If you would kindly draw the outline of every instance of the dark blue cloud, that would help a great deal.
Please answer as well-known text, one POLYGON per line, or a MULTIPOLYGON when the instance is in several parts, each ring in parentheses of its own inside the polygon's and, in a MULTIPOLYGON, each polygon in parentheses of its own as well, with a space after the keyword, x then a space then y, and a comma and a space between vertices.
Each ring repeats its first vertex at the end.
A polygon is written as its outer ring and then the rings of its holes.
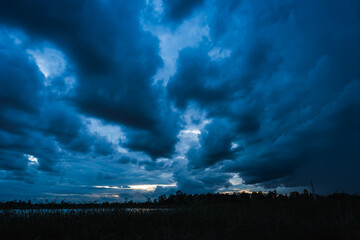
POLYGON ((234 130, 235 130, 228 121, 224 120, 214 120, 207 125, 200 136, 200 140, 201 148, 198 149, 194 148, 189 151, 187 155, 190 160, 190 162, 195 168, 201 167, 205 167, 213 165, 218 162, 224 160, 234 159, 237 151, 230 148, 232 147, 231 143, 237 139, 235 139, 234 130))
POLYGON ((176 105, 180 108, 185 108, 187 104, 193 101, 203 105, 209 105, 230 98, 229 91, 230 86, 228 86, 224 83, 222 78, 219 64, 211 61, 205 49, 198 49, 188 48, 183 50, 182 50, 178 58, 176 75, 171 79, 167 86, 170 97, 174 100, 176 105))
MULTIPOLYGON (((1 70, 0 95, 1 102, 0 109, 3 112, 11 109, 33 113, 39 111, 38 107, 41 97, 43 75, 37 70, 36 64, 28 59, 28 58, 20 48, 12 45, 14 45, 8 37, 4 36, 2 30, 1 35, 0 62, 1 70)), ((1 126, 6 127, 6 123, 2 121, 1 126)), ((12 125, 7 127, 11 128, 12 130, 12 125)))
POLYGON ((24 170, 27 166, 27 160, 25 155, 23 154, 11 151, 1 150, 0 151, 0 165, 1 169, 8 170, 24 170))
MULTIPOLYGON (((137 184, 169 184, 177 181, 177 188, 158 186, 153 194, 136 193, 138 197, 159 193, 169 193, 178 189, 191 193, 211 192, 230 188, 232 178, 236 173, 244 180, 244 184, 254 184, 270 188, 281 186, 292 187, 307 186, 311 178, 320 192, 342 191, 359 192, 359 152, 360 90, 360 31, 360 4, 356 1, 319 1, 310 3, 296 0, 267 2, 202 0, 196 1, 162 1, 163 11, 154 9, 154 1, 65 1, 13 1, 0 2, 0 176, 2 183, 23 182, 23 194, 26 186, 41 182, 48 186, 61 185, 54 194, 72 194, 76 192, 115 195, 118 188, 95 188, 94 186, 115 186, 137 184), (191 47, 169 52, 170 42, 190 41, 181 45, 191 47), (191 26, 191 33, 183 34, 190 22, 201 28, 201 37, 196 35, 197 26, 191 26), (159 69, 161 75, 171 77, 157 82, 159 69), (176 60, 175 73, 170 66, 176 60), (90 124, 93 119, 98 125, 90 124)), ((126 188, 123 196, 131 196, 131 189, 126 188)), ((39 187, 38 193, 45 192, 47 187, 39 187)))
POLYGON ((225 173, 217 166, 211 167, 205 170, 200 168, 194 170, 181 167, 176 167, 174 173, 174 177, 176 180, 178 189, 184 192, 194 194, 213 192, 217 191, 220 189, 228 188, 232 185, 229 180, 232 178, 232 174, 228 173, 225 173))
POLYGON ((196 8, 200 6, 204 3, 204 0, 164 0, 163 2, 165 10, 165 19, 168 20, 178 23, 180 22, 191 15, 196 8))
POLYGON ((194 147, 188 152, 191 165, 205 168, 223 162, 225 171, 236 172, 249 184, 261 184, 268 187, 308 185, 310 179, 314 179, 321 191, 345 190, 355 192, 360 189, 356 182, 356 174, 348 166, 357 168, 359 151, 356 147, 358 132, 355 122, 359 115, 359 100, 350 89, 357 89, 360 73, 357 65, 360 55, 358 44, 360 37, 358 30, 360 24, 359 5, 355 0, 344 3, 319 1, 313 4, 306 4, 299 1, 275 2, 259 4, 249 1, 243 1, 239 4, 210 1, 215 4, 209 11, 213 11, 209 22, 211 42, 200 44, 198 49, 185 49, 179 54, 177 74, 169 81, 168 89, 175 104, 182 109, 194 103, 205 112, 212 121, 204 130, 200 137, 201 148, 194 147), (239 146, 238 153, 231 152, 231 146, 239 146), (231 50, 231 54, 222 54, 231 50))
POLYGON ((30 165, 28 155, 34 156, 38 162, 35 166, 40 170, 54 172, 60 171, 55 167, 58 160, 72 153, 80 153, 85 154, 94 151, 101 155, 109 154, 114 152, 112 145, 100 137, 92 135, 72 107, 67 106, 64 102, 57 100, 57 96, 45 86, 45 77, 40 71, 34 59, 29 56, 20 44, 14 44, 13 40, 8 36, 6 29, 2 29, 1 36, 2 41, 0 47, 0 64, 1 68, 0 75, 1 96, 0 111, 0 147, 2 163, 0 168, 10 170, 22 170, 24 175, 30 165))
MULTIPOLYGON (((78 83, 77 81, 76 95, 71 98, 81 112, 93 116, 124 125, 136 130, 142 130, 142 143, 138 143, 137 139, 131 141, 127 146, 134 149, 147 152, 151 157, 170 156, 176 139, 176 123, 167 124, 166 135, 161 135, 158 130, 163 127, 164 117, 163 111, 164 105, 159 97, 162 90, 152 84, 152 77, 163 63, 158 53, 158 42, 154 36, 142 30, 139 22, 140 10, 145 6, 143 1, 134 1, 130 3, 114 1, 101 2, 75 1, 50 2, 42 1, 32 1, 18 2, 3 2, 0 20, 9 25, 22 28, 36 39, 45 39, 54 43, 66 54, 77 71, 78 83), (147 145, 152 144, 155 138, 159 141, 154 150, 147 145)), ((134 137, 138 137, 137 133, 134 137)))
MULTIPOLYGON (((124 145, 127 147, 135 151, 142 151, 147 153, 150 157, 154 159, 162 157, 171 158, 175 150, 175 146, 178 140, 177 136, 180 127, 179 123, 178 114, 173 112, 170 105, 166 102, 161 101, 158 106, 161 109, 153 109, 154 114, 159 114, 156 123, 152 128, 148 130, 136 129, 129 130, 128 133, 129 141, 124 145), (156 112, 159 110, 161 112, 156 112)), ((160 94, 158 98, 162 98, 160 94)))

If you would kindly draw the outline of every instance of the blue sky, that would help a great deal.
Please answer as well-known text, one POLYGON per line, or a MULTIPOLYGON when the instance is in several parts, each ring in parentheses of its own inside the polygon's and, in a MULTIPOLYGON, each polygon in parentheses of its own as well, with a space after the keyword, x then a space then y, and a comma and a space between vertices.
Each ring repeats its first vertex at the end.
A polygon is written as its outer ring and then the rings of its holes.
POLYGON ((308 188, 311 179, 319 193, 331 193, 337 191, 360 193, 360 124, 360 1, 306 1, 194 0, 98 1, 72 0, 56 1, 26 0, 8 0, 0 2, 0 199, 64 199, 74 201, 89 200, 108 201, 139 200, 179 191, 190 193, 225 192, 245 190, 255 191, 273 189, 283 192, 308 188))

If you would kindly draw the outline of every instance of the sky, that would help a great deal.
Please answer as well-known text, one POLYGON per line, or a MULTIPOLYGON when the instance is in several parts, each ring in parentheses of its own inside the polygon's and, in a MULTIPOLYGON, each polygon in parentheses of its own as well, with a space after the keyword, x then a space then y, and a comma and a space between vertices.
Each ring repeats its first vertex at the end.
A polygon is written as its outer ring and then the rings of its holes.
POLYGON ((335 192, 360 193, 360 2, 356 0, 320 0, 316 1, 284 0, 256 1, 246 0, 21 0, 2 0, 0 4, 0 200, 21 199, 87 201, 105 201, 144 200, 180 190, 189 194, 213 192, 254 191, 266 191, 275 189, 279 192, 302 190, 313 182, 317 193, 328 194, 335 192))

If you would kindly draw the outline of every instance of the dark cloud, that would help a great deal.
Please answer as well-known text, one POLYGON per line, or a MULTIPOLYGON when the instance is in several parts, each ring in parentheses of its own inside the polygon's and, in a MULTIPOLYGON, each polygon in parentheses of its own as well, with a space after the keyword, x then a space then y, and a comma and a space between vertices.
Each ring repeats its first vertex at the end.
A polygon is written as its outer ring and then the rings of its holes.
POLYGON ((91 134, 84 123, 74 109, 57 98, 53 91, 48 91, 48 87, 45 86, 45 77, 39 70, 34 58, 30 57, 23 45, 14 43, 14 40, 10 36, 11 31, 3 28, 1 32, 0 59, 0 87, 1 91, 0 114, 0 148, 2 163, 0 167, 7 170, 15 170, 24 174, 24 179, 31 164, 27 156, 32 156, 37 159, 37 163, 33 163, 33 167, 41 171, 54 172, 60 171, 56 167, 57 162, 64 157, 76 153, 86 154, 95 151, 101 155, 106 155, 114 152, 113 146, 109 142, 98 136, 91 134))
POLYGON ((185 18, 190 16, 197 7, 201 6, 204 2, 204 0, 163 0, 163 3, 165 11, 165 19, 168 20, 178 23, 185 19, 185 18))
POLYGON ((216 191, 220 189, 225 189, 233 185, 228 181, 232 178, 232 174, 227 173, 223 173, 223 171, 218 167, 211 168, 207 168, 206 170, 202 169, 200 170, 196 170, 180 168, 174 171, 174 178, 177 182, 177 188, 183 192, 193 194, 205 193, 212 192, 216 191))
POLYGON ((224 100, 230 97, 229 92, 229 86, 225 83, 221 77, 220 65, 211 61, 205 49, 200 49, 188 48, 181 51, 177 63, 177 71, 175 76, 171 79, 167 86, 169 94, 179 108, 185 108, 188 103, 195 101, 202 105, 207 105, 224 100))
POLYGON ((181 175, 174 174, 175 178, 178 180, 177 185, 178 189, 179 189, 183 192, 191 194, 199 194, 204 193, 208 190, 206 188, 205 190, 204 184, 199 180, 198 180, 192 176, 188 175, 184 175, 180 174, 181 175))
MULTIPOLYGON (((143 1, 134 1, 130 3, 114 1, 101 2, 79 1, 48 2, 44 1, 6 2, 2 4, 0 21, 10 25, 23 28, 35 39, 45 39, 52 42, 62 50, 69 58, 70 63, 74 65, 78 79, 76 93, 71 99, 83 113, 127 126, 136 130, 141 129, 142 143, 135 143, 139 140, 130 140, 128 147, 149 153, 153 157, 170 156, 173 148, 177 133, 177 129, 168 129, 166 134, 159 134, 160 124, 165 121, 160 97, 162 90, 152 83, 152 77, 163 62, 158 54, 159 48, 157 39, 149 33, 142 30, 139 19, 141 10, 145 6, 143 1), (153 144, 156 149, 152 149, 149 145, 155 138, 160 144, 153 144), (168 146, 164 146, 165 141, 168 146)), ((171 125, 176 127, 176 122, 171 125)), ((138 133, 133 136, 138 138, 138 133)), ((170 121, 168 117, 166 121, 170 121)))
POLYGON ((162 112, 155 128, 148 131, 140 130, 134 130, 128 131, 129 141, 124 145, 135 151, 143 151, 147 153, 150 157, 154 159, 162 157, 170 158, 175 150, 175 146, 178 140, 177 135, 180 127, 176 118, 177 114, 170 111, 169 106, 163 106, 162 112))
POLYGON ((106 180, 104 181, 109 180, 113 180, 118 178, 118 176, 113 174, 106 173, 100 172, 98 172, 96 177, 97 179, 97 180, 101 181, 106 180))
POLYGON ((0 168, 6 170, 23 170, 27 167, 28 163, 28 160, 25 155, 20 153, 9 151, 4 150, 0 150, 0 168))
POLYGON ((50 144, 41 140, 37 144, 35 139, 39 136, 35 134, 30 138, 33 127, 37 128, 36 124, 37 120, 33 116, 40 115, 40 106, 42 99, 43 83, 42 85, 43 78, 42 74, 38 71, 36 64, 18 47, 14 45, 8 37, 1 32, 1 37, 2 41, 0 51, 0 68, 1 66, 0 77, 1 100, 0 107, 0 133, 1 131, 0 145, 2 162, 4 162, 4 168, 25 169, 27 165, 28 161, 24 154, 31 154, 37 150, 32 146, 43 145, 49 147, 49 151, 53 150, 50 144))
POLYGON ((145 166, 143 167, 148 171, 160 170, 164 168, 165 163, 163 162, 158 162, 149 160, 145 160, 143 161, 139 161, 139 165, 141 166, 145 166))
POLYGON ((122 156, 118 161, 118 163, 122 164, 135 163, 138 161, 134 158, 126 156, 122 156))
POLYGON ((359 166, 358 160, 360 153, 356 146, 358 142, 357 137, 360 132, 359 128, 355 122, 359 120, 360 109, 356 106, 360 99, 355 92, 359 90, 359 81, 351 83, 345 90, 332 104, 328 106, 308 124, 303 126, 298 126, 298 129, 287 136, 280 136, 271 146, 270 152, 261 156, 257 159, 249 159, 246 161, 235 162, 229 165, 227 170, 240 172, 245 181, 250 184, 259 183, 269 187, 273 187, 282 184, 290 186, 308 185, 311 179, 316 184, 319 191, 324 192, 330 192, 336 190, 340 191, 345 190, 351 192, 356 192, 359 187, 355 171, 359 166))
MULTIPOLYGON (((36 64, 28 59, 24 52, 20 47, 12 46, 13 44, 10 38, 6 36, 1 28, 0 62, 1 71, 0 92, 0 111, 3 112, 10 111, 10 109, 17 111, 34 112, 38 111, 38 107, 42 88, 43 76, 37 69, 36 64), (21 86, 21 95, 19 92, 21 86)), ((10 128, 7 130, 15 130, 16 127, 12 126, 6 126, 7 124, 1 118, 1 126, 10 128)))
MULTIPOLYGON (((270 2, 201 0, 195 1, 163 1, 163 16, 153 8, 155 3, 143 1, 75 1, 13 0, 0 2, 0 178, 6 183, 21 181, 26 186, 40 181, 47 186, 62 185, 55 194, 75 194, 78 189, 82 195, 92 190, 95 194, 116 195, 117 189, 94 190, 95 185, 137 184, 177 182, 177 188, 158 187, 154 193, 137 192, 134 196, 139 198, 157 193, 169 193, 178 189, 190 193, 212 192, 231 187, 230 179, 237 173, 246 183, 271 188, 279 186, 294 187, 308 185, 311 178, 320 192, 342 191, 359 192, 358 175, 359 161, 360 83, 360 31, 360 4, 355 1, 318 1, 309 3, 295 0, 270 2), (56 50, 63 62, 63 69, 55 75, 44 76, 42 66, 54 61, 46 53, 45 49, 56 50), (192 46, 172 53, 166 51, 170 41, 188 41, 185 37, 193 38, 181 46, 192 46), (183 34, 187 25, 182 23, 193 16, 199 16, 190 30, 195 33, 183 34), (171 76, 165 87, 167 80, 155 82, 158 69, 162 74, 171 76), (88 188, 67 190, 65 185, 84 185, 88 188), (177 56, 175 73, 171 73, 169 65, 177 56), (198 38, 196 31, 201 26, 201 43, 195 43, 198 38), (30 156, 37 159, 38 163, 31 163, 30 156), (158 38, 143 29, 150 29, 158 38), (35 54, 45 54, 41 60, 35 54)), ((131 189, 126 188, 122 196, 131 197, 131 189)), ((44 192, 45 188, 39 187, 38 193, 44 192)), ((50 63, 51 71, 57 71, 50 63)))
POLYGON ((320 1, 309 5, 299 1, 279 2, 260 4, 249 1, 243 1, 239 4, 211 1, 215 6, 209 7, 211 14, 209 24, 212 42, 203 43, 196 49, 185 49, 180 53, 177 72, 168 85, 170 97, 180 109, 185 109, 191 104, 195 104, 206 113, 212 122, 206 126, 200 137, 201 148, 194 147, 187 153, 191 165, 202 169, 222 163, 226 172, 238 172, 247 184, 260 184, 267 187, 308 185, 310 179, 315 179, 321 192, 337 190, 358 191, 356 174, 350 167, 357 168, 359 151, 356 147, 358 132, 355 122, 359 116, 359 100, 355 95, 360 77, 360 72, 356 64, 359 60, 360 49, 357 43, 360 39, 358 30, 360 23, 359 4, 354 2, 341 3, 320 1), (231 146, 237 146, 237 151, 231 151, 231 146), (232 52, 227 55, 222 54, 227 50, 232 52))
POLYGON ((178 187, 165 187, 157 186, 153 194, 151 195, 156 198, 157 198, 162 195, 166 195, 175 194, 178 189, 176 188, 178 187))
POLYGON ((201 146, 199 149, 193 148, 189 151, 187 155, 190 160, 190 162, 195 168, 201 167, 205 167, 213 165, 218 162, 222 160, 226 160, 233 159, 237 151, 234 149, 232 149, 232 142, 235 141, 234 130, 229 122, 225 120, 212 120, 214 121, 207 125, 203 131, 200 136, 200 142, 201 146))

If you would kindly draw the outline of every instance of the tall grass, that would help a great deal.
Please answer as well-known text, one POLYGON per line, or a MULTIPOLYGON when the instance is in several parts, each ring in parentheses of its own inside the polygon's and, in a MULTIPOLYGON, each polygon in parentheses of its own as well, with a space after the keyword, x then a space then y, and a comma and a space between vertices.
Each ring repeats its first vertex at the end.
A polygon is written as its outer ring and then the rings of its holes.
POLYGON ((106 208, 72 211, 51 210, 37 211, 28 211, 23 215, 8 209, 0 213, 0 239, 360 239, 360 200, 358 196, 342 195, 334 195, 326 197, 319 196, 316 200, 303 194, 299 194, 295 197, 275 195, 270 197, 265 194, 242 197, 236 195, 219 196, 215 194, 205 195, 197 195, 196 201, 190 201, 188 195, 181 197, 179 192, 173 203, 166 202, 171 196, 164 198, 161 205, 158 200, 154 203, 146 203, 154 206, 173 206, 167 211, 151 211, 139 208, 131 212, 124 208, 106 208))

